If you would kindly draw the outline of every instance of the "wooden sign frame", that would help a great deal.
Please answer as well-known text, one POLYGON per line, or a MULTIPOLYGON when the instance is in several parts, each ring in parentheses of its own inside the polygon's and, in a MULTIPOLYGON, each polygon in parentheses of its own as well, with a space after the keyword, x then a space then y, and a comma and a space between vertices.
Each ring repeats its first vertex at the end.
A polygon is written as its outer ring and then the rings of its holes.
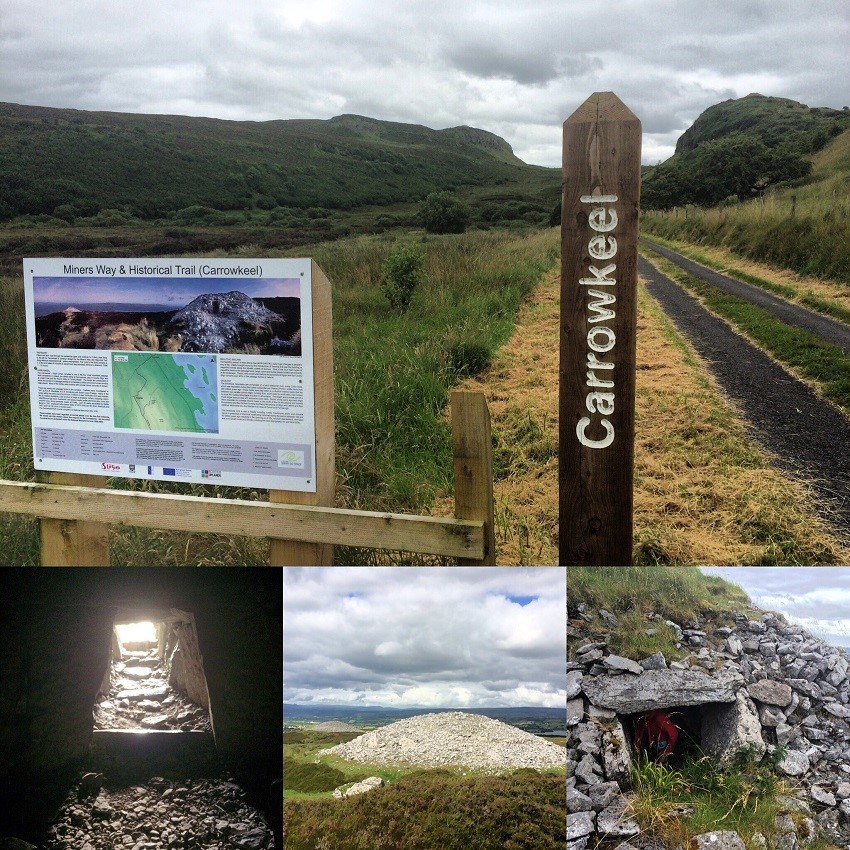
MULTIPOLYGON (((269 490, 270 502, 327 507, 333 507, 335 499, 335 431, 332 326, 332 290, 331 283, 315 261, 311 261, 314 405, 316 492, 269 490)), ((271 539, 270 544, 270 566, 298 565, 302 566, 333 565, 333 546, 329 545, 277 539, 271 539)))

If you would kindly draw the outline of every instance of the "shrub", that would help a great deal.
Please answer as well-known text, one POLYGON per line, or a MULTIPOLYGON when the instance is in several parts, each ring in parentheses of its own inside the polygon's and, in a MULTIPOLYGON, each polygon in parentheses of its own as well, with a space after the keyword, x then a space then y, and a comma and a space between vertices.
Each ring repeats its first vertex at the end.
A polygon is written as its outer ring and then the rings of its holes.
POLYGON ((424 203, 420 213, 425 228, 428 232, 440 234, 455 233, 463 233, 468 225, 470 218, 469 210, 466 205, 448 192, 443 191, 429 194, 424 203))
POLYGON ((323 792, 332 791, 347 781, 346 776, 340 770, 321 764, 297 764, 293 766, 287 766, 284 773, 284 785, 286 789, 304 792, 323 792))
POLYGON ((409 306, 414 290, 424 277, 424 256, 419 248, 413 245, 402 245, 389 254, 383 264, 381 290, 393 308, 400 310, 406 310, 409 306))

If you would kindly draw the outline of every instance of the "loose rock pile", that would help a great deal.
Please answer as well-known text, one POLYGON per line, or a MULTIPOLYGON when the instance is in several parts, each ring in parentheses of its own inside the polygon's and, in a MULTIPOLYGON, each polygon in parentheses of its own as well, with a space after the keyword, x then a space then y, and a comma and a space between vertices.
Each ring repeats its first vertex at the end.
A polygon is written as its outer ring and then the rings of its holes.
POLYGON ((148 782, 124 788, 104 788, 101 774, 88 774, 69 795, 57 820, 50 830, 44 850, 190 850, 273 850, 275 843, 273 835, 258 812, 248 804, 241 788, 231 781, 219 780, 171 781, 158 777, 151 778, 148 782))
POLYGON ((566 754, 564 748, 494 719, 464 712, 442 712, 404 719, 367 733, 349 742, 320 751, 320 755, 330 753, 362 763, 381 764, 409 764, 431 767, 457 765, 492 772, 516 768, 565 768, 566 754))
MULTIPOLYGON (((818 825, 835 843, 850 846, 850 658, 844 650, 825 644, 798 626, 787 624, 782 617, 759 613, 753 617, 738 615, 734 627, 717 626, 702 619, 696 623, 664 622, 676 632, 679 647, 689 651, 685 660, 668 664, 662 653, 636 661, 610 653, 607 638, 590 638, 581 626, 568 625, 572 657, 568 664, 568 850, 584 850, 594 838, 643 845, 638 824, 630 817, 628 794, 631 765, 631 749, 620 718, 655 708, 700 706, 702 714, 701 748, 723 764, 741 747, 748 747, 759 757, 782 745, 787 751, 776 770, 798 783, 798 799, 789 799, 777 819, 778 837, 774 841, 777 850, 794 850, 815 838, 818 825), (794 810, 804 826, 796 828, 789 814, 794 810)), ((582 605, 569 609, 571 622, 617 625, 616 617, 607 611, 591 612, 582 605)), ((718 840, 736 846, 737 834, 714 833, 704 840, 716 848, 718 840)), ((663 619, 651 614, 648 629, 663 619)))

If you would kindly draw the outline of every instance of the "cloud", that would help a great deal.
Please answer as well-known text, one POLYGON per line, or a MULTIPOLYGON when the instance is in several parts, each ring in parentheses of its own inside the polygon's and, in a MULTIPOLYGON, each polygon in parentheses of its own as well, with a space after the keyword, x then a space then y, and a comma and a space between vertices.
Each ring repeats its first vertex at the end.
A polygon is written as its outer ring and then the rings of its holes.
POLYGON ((837 645, 850 645, 850 568, 802 567, 760 568, 702 568, 703 572, 720 576, 740 586, 760 609, 781 613, 790 622, 803 626, 815 636, 837 645))
POLYGON ((85 109, 197 115, 244 120, 327 118, 347 111, 438 128, 467 124, 501 134, 524 161, 553 166, 560 165, 561 123, 594 91, 615 91, 644 123, 644 161, 652 162, 671 153, 677 137, 708 105, 754 92, 797 99, 811 106, 843 107, 848 101, 846 82, 850 68, 850 14, 845 0, 816 0, 806 4, 780 0, 709 0, 687 4, 674 0, 613 0, 601 7, 578 0, 529 0, 523 3, 481 0, 460 4, 446 0, 318 0, 310 3, 244 0, 237 11, 226 0, 206 0, 184 5, 152 0, 143 6, 90 0, 44 7, 33 0, 5 0, 0 25, 0 101, 85 109))
POLYGON ((284 691, 288 702, 441 706, 565 705, 565 571, 561 569, 399 568, 336 568, 332 569, 286 569, 284 576, 284 691))

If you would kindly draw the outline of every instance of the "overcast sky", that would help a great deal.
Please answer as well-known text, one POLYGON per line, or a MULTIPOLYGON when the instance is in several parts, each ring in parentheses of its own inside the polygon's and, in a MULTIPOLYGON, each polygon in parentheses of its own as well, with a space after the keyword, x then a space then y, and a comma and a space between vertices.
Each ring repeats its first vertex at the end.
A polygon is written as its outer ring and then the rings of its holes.
POLYGON ((760 608, 784 614, 788 621, 802 625, 814 635, 833 645, 850 647, 850 567, 787 567, 783 568, 749 567, 725 568, 702 568, 702 572, 718 575, 740 586, 748 595, 754 604, 760 608))
POLYGON ((60 276, 56 277, 33 277, 33 300, 48 310, 58 305, 62 308, 73 306, 79 308, 106 303, 117 304, 139 304, 184 306, 200 295, 211 293, 225 293, 237 290, 253 298, 288 297, 299 297, 301 283, 300 279, 184 278, 128 277, 108 277, 90 278, 60 276))
POLYGON ((334 567, 284 569, 284 699, 287 703, 468 708, 518 706, 566 706, 566 578, 564 568, 424 568, 334 567))
POLYGON ((263 0, 219 0, 123 2, 92 0, 47 3, 42 0, 2 0, 0 7, 0 101, 91 110, 179 114, 243 120, 326 118, 348 113, 439 128, 468 124, 503 136, 526 163, 561 166, 561 123, 593 92, 613 90, 643 122, 643 161, 652 164, 671 156, 676 140, 708 106, 753 92, 836 108, 850 104, 850 4, 845 0, 587 0, 263 0))

